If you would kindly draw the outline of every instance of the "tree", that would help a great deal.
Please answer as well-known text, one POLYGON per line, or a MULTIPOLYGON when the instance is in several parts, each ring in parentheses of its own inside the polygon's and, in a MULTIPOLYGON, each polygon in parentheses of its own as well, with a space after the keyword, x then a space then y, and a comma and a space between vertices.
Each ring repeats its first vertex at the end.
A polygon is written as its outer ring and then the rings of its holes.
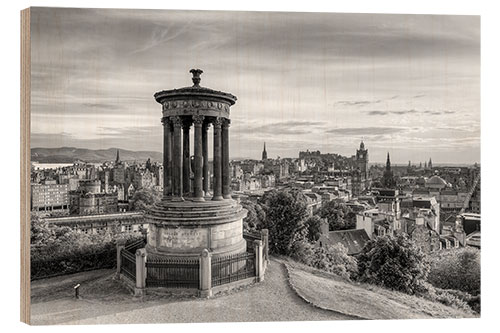
POLYGON ((260 200, 259 203, 262 207, 266 215, 264 220, 263 227, 269 229, 269 248, 272 253, 287 255, 291 254, 292 244, 300 238, 304 238, 307 231, 304 224, 304 221, 307 215, 307 207, 304 195, 299 190, 290 190, 280 191, 274 190, 266 193, 260 200), (297 238, 298 234, 302 235, 297 238))
POLYGON ((246 200, 241 202, 242 206, 248 211, 246 216, 243 220, 243 226, 244 230, 250 231, 254 231, 262 229, 262 225, 265 218, 265 213, 261 206, 257 203, 250 201, 246 200))
POLYGON ((153 189, 141 188, 134 193, 131 200, 130 199, 131 210, 138 211, 146 211, 152 208, 154 204, 161 200, 161 194, 153 189))
POLYGON ((421 284, 426 281, 430 268, 425 255, 417 245, 405 234, 401 234, 395 237, 387 235, 370 240, 365 246, 358 258, 358 277, 360 281, 371 283, 412 294, 416 292, 421 284))
POLYGON ((320 238, 321 234, 321 225, 322 221, 320 217, 316 216, 313 216, 308 218, 305 222, 305 226, 307 227, 307 237, 310 242, 315 242, 320 238))
POLYGON ((329 229, 333 231, 338 230, 355 229, 355 214, 353 219, 352 209, 348 207, 345 203, 332 200, 327 202, 322 206, 319 214, 323 218, 327 218, 329 225, 329 229))

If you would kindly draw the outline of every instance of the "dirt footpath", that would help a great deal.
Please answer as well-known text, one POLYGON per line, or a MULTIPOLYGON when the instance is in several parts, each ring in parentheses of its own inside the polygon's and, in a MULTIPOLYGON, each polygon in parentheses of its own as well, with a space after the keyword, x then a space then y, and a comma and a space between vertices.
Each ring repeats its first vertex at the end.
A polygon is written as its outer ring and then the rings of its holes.
POLYGON ((288 284, 286 272, 283 264, 272 260, 266 271, 265 281, 229 293, 218 295, 210 299, 201 299, 190 296, 180 297, 166 296, 147 296, 142 300, 131 296, 128 290, 113 280, 113 270, 101 270, 32 282, 32 324, 37 325, 62 324, 110 324, 133 323, 154 323, 223 322, 269 321, 285 321, 346 320, 352 318, 326 310, 317 309, 297 296, 288 284), (81 283, 81 300, 74 299, 73 285, 81 283))

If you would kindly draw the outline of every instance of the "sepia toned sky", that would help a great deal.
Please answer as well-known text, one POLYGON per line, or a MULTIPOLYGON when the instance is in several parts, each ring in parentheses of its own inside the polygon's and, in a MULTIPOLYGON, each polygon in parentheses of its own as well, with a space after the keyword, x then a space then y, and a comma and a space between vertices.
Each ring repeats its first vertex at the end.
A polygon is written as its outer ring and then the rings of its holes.
POLYGON ((269 157, 297 157, 299 151, 309 149, 352 156, 363 138, 372 162, 384 162, 388 151, 394 163, 422 162, 432 158, 434 163, 472 163, 480 161, 480 18, 475 16, 298 13, 66 9, 34 8, 31 15, 32 57, 32 147, 53 147, 70 146, 95 149, 115 147, 134 150, 162 150, 161 106, 153 99, 154 92, 192 85, 189 68, 203 68, 201 85, 235 94, 239 101, 231 108, 230 148, 232 157, 259 158, 265 140, 269 157))

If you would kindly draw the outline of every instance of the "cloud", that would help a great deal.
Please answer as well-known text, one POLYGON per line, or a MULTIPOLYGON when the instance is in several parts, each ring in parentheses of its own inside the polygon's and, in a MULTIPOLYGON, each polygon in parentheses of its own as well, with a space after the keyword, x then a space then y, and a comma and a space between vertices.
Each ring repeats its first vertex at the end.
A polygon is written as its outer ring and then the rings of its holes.
POLYGON ((355 128, 351 127, 352 128, 336 128, 327 130, 326 132, 332 134, 350 136, 375 136, 393 134, 403 132, 408 130, 407 128, 389 127, 359 127, 355 128))
POLYGON ((278 122, 261 125, 254 124, 254 125, 245 124, 244 126, 238 127, 238 133, 243 134, 247 134, 260 135, 264 134, 277 136, 280 135, 295 135, 308 134, 314 132, 319 127, 323 126, 325 124, 322 122, 304 121, 287 121, 285 122, 278 122))
POLYGON ((423 115, 437 115, 452 114, 456 113, 456 111, 446 110, 422 110, 411 109, 407 110, 376 110, 368 111, 367 114, 371 116, 384 115, 388 115, 392 114, 397 115, 408 115, 412 114, 423 115))
POLYGON ((361 106, 373 104, 378 104, 384 101, 394 100, 399 98, 401 96, 397 95, 394 95, 390 97, 385 99, 369 100, 348 100, 338 101, 334 104, 349 106, 361 106))
POLYGON ((371 115, 386 115, 390 113, 390 111, 380 111, 374 110, 376 111, 369 111, 368 114, 371 115))
POLYGON ((107 109, 114 110, 123 109, 123 107, 115 104, 103 103, 82 103, 83 106, 89 108, 103 109, 107 109))
POLYGON ((366 105, 373 104, 377 104, 383 102, 380 100, 369 101, 367 100, 357 100, 352 101, 340 101, 336 102, 336 104, 350 106, 366 105))

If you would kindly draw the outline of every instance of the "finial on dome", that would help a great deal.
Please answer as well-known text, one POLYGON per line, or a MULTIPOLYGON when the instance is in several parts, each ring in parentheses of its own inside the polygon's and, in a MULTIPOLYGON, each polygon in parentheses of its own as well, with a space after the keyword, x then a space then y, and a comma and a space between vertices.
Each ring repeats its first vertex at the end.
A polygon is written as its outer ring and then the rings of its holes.
POLYGON ((199 69, 191 69, 190 72, 193 75, 192 80, 194 84, 193 86, 198 87, 199 87, 200 82, 201 80, 200 76, 203 72, 203 70, 199 69))

